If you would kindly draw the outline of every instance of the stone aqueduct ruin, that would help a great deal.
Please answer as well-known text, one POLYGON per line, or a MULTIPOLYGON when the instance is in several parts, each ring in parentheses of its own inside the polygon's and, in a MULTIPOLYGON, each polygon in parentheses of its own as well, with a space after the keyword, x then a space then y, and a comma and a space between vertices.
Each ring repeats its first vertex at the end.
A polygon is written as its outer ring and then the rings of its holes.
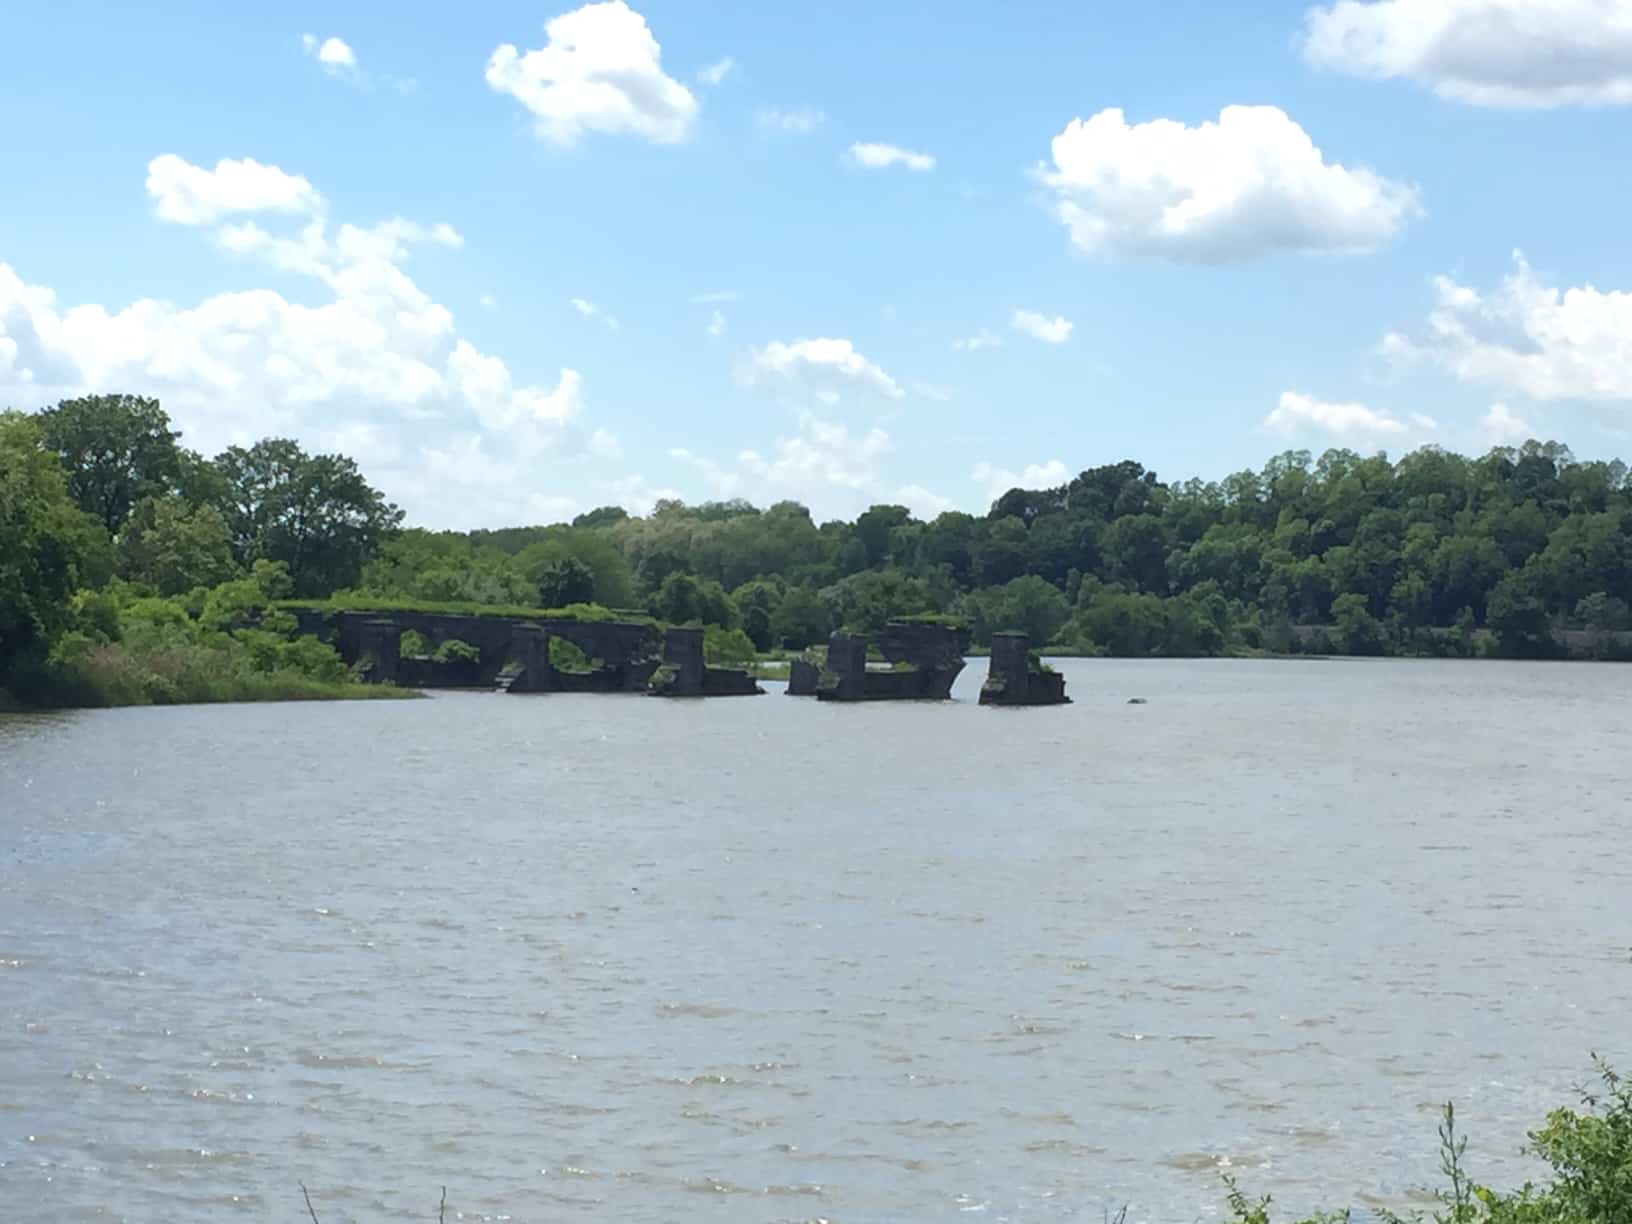
MULTIPOLYGON (((398 611, 330 611, 303 608, 295 613, 299 630, 332 643, 347 664, 366 666, 369 681, 421 688, 499 688, 511 693, 594 692, 640 692, 663 696, 725 696, 763 693, 748 670, 707 665, 701 628, 661 628, 647 621, 599 621, 398 611), (432 649, 455 639, 474 648, 477 657, 440 660, 402 655, 401 638, 413 631, 432 649), (552 661, 551 641, 569 642, 588 663, 586 668, 565 668, 552 661)), ((971 634, 966 626, 936 621, 896 620, 875 634, 834 633, 823 660, 797 659, 791 661, 787 694, 841 702, 884 700, 947 700, 964 665, 971 634)), ((1041 705, 1065 703, 1064 677, 1041 666, 1023 634, 995 633, 989 670, 979 698, 982 705, 1041 705)))

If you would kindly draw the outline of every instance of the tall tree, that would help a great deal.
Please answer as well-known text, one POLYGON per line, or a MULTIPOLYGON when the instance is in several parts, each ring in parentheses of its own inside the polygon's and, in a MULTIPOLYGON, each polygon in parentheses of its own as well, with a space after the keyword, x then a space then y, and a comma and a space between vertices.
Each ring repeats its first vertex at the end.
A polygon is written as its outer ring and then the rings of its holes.
POLYGON ((595 573, 577 557, 569 555, 548 564, 540 572, 537 587, 541 604, 548 608, 562 608, 575 603, 589 603, 595 597, 595 573))
POLYGON ((70 599, 82 581, 84 566, 103 535, 98 521, 78 509, 68 494, 65 477, 57 458, 44 447, 39 422, 15 411, 0 413, 0 686, 5 685, 18 663, 42 657, 70 621, 70 599))
POLYGON ((234 577, 236 569, 231 546, 231 535, 222 516, 214 506, 192 504, 178 497, 147 498, 138 503, 118 535, 117 552, 121 577, 152 586, 164 597, 184 593, 196 587, 213 587, 234 577))
POLYGON ((66 474, 68 491, 81 508, 100 519, 109 533, 115 534, 140 499, 174 490, 182 474, 182 456, 169 420, 157 399, 119 394, 70 398, 38 414, 45 446, 59 455, 66 474))
POLYGON ((214 461, 228 486, 223 513, 233 537, 234 551, 243 565, 259 559, 285 562, 298 595, 317 596, 356 584, 369 557, 398 530, 403 513, 368 484, 351 459, 338 455, 309 456, 291 439, 266 439, 248 448, 232 447, 214 461))

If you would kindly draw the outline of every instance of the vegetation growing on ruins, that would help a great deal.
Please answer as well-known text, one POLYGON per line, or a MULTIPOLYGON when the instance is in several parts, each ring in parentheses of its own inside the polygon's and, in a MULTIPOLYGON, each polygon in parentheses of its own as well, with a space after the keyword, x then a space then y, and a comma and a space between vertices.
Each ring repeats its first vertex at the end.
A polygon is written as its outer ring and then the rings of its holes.
MULTIPOLYGON (((1021 630, 1050 652, 1134 656, 1309 652, 1484 657, 1621 657, 1632 626, 1632 485, 1621 462, 1580 462, 1556 442, 1498 448, 1474 459, 1427 447, 1395 461, 1345 450, 1287 453, 1218 481, 1165 482, 1133 460, 1089 468, 1058 488, 1007 491, 981 516, 951 510, 924 522, 899 505, 875 505, 851 521, 818 522, 798 503, 660 502, 644 517, 606 506, 561 524, 466 532, 401 529, 402 516, 343 455, 309 455, 288 439, 269 439, 207 459, 185 448, 156 400, 114 395, 69 400, 35 414, 0 414, 0 685, 23 697, 195 693, 197 684, 127 677, 193 674, 143 620, 150 600, 177 601, 198 634, 205 602, 223 588, 241 592, 258 566, 282 566, 276 609, 419 611, 606 620, 640 617, 712 627, 711 662, 744 661, 743 639, 758 651, 806 649, 839 627, 868 633, 901 616, 967 621, 978 650, 999 630, 1021 630), (80 684, 99 668, 119 683, 80 684)), ((197 667, 259 668, 268 654, 247 655, 243 630, 212 628, 235 644, 212 641, 197 667)), ((332 671, 284 658, 273 669, 344 687, 332 671)))

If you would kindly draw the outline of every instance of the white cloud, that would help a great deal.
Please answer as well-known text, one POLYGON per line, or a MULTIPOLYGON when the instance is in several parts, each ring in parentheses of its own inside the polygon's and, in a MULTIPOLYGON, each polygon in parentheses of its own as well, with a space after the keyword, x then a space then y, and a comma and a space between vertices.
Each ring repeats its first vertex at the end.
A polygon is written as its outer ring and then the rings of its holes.
POLYGON ((621 331, 620 323, 615 317, 594 303, 579 297, 570 298, 570 303, 574 309, 581 317, 598 321, 605 325, 610 331, 616 333, 621 331))
POLYGON ((700 83, 710 86, 718 86, 735 69, 735 60, 730 56, 726 56, 718 61, 706 66, 697 73, 697 78, 700 83))
POLYGON ((800 134, 809 134, 825 123, 827 117, 823 111, 807 106, 791 109, 768 107, 760 109, 756 114, 756 122, 761 131, 800 134))
MULTIPOLYGON (((295 301, 265 287, 218 293, 187 306, 149 297, 122 307, 59 304, 50 288, 25 282, 10 264, 0 263, 0 402, 32 407, 72 394, 113 389, 159 396, 189 444, 207 454, 270 435, 295 437, 311 450, 346 449, 381 488, 419 520, 449 526, 534 521, 540 508, 531 493, 551 457, 609 453, 616 440, 583 426, 583 381, 575 369, 562 369, 552 385, 519 381, 501 358, 483 352, 457 331, 452 312, 425 292, 405 270, 415 248, 459 245, 453 227, 392 219, 370 226, 338 225, 317 216, 301 219, 290 232, 270 232, 253 222, 225 223, 212 233, 216 244, 240 259, 275 267, 305 278, 309 288, 295 301)), ((165 193, 164 183, 218 183, 210 172, 184 164, 159 178, 171 213, 192 220, 262 207, 237 193, 165 193)))
POLYGON ((1313 65, 1358 76, 1408 79, 1431 88, 1442 97, 1474 105, 1516 108, 1622 105, 1632 103, 1632 5, 1625 0, 1342 0, 1308 11, 1302 43, 1304 58, 1313 65))
POLYGON ((848 156, 854 164, 868 168, 886 168, 896 165, 901 165, 914 172, 927 172, 935 169, 936 159, 931 155, 883 143, 858 142, 850 146, 848 156))
POLYGON ((1535 436, 1530 424, 1513 414, 1504 403, 1494 403, 1480 421, 1481 431, 1492 445, 1510 445, 1525 441, 1535 436))
POLYGON ((911 386, 912 393, 920 398, 938 402, 951 402, 955 397, 955 390, 951 387, 920 381, 912 381, 911 386))
POLYGON ((763 347, 748 350, 738 362, 738 378, 744 385, 755 386, 772 377, 802 383, 826 402, 833 403, 841 389, 859 389, 871 391, 893 399, 903 398, 904 393, 897 381, 879 366, 859 353, 847 338, 810 338, 789 342, 773 341, 763 347))
MULTIPOLYGON (((1303 393, 1287 391, 1281 394, 1277 405, 1264 419, 1262 426, 1265 430, 1289 437, 1312 430, 1342 441, 1363 445, 1378 445, 1389 439, 1397 440, 1411 432, 1411 427, 1393 415, 1356 402, 1341 403, 1324 401, 1303 393)), ((1414 418, 1419 424, 1430 418, 1414 418)))
POLYGON ((1002 336, 988 329, 983 328, 977 333, 971 336, 955 339, 952 343, 952 348, 956 351, 977 351, 1004 346, 1005 341, 1002 336))
POLYGON ((250 158, 219 160, 213 170, 190 164, 175 154, 164 154, 150 160, 145 187, 159 218, 188 225, 207 225, 229 215, 265 212, 312 215, 322 212, 325 200, 305 177, 288 174, 276 166, 262 164, 250 158))
POLYGON ((1393 332, 1381 343, 1384 354, 1397 361, 1428 360, 1451 372, 1461 381, 1488 385, 1540 400, 1632 401, 1632 291, 1602 291, 1590 285, 1561 289, 1545 285, 1518 251, 1513 253, 1514 269, 1494 290, 1480 291, 1442 276, 1433 281, 1437 300, 1424 325, 1410 332, 1393 332))
POLYGON ((490 57, 484 77, 492 89, 513 96, 535 116, 538 135, 561 146, 572 146, 584 132, 631 133, 658 143, 677 143, 687 138, 699 107, 689 89, 662 72, 661 51, 644 18, 621 0, 592 3, 548 21, 545 47, 521 53, 513 44, 500 45, 490 57))
POLYGON ((490 293, 483 293, 479 299, 479 304, 483 309, 490 310, 496 310, 498 306, 498 302, 495 296, 490 293))
POLYGON ((877 425, 857 434, 842 423, 807 413, 801 414, 796 433, 776 439, 768 454, 752 448, 742 451, 727 465, 680 447, 669 450, 669 457, 699 474, 711 497, 745 497, 761 504, 789 498, 801 500, 820 516, 855 513, 884 494, 878 464, 895 449, 889 434, 877 425))
POLYGON ((1373 171, 1330 162, 1297 123, 1274 106, 1227 106, 1215 120, 1192 127, 1166 118, 1129 126, 1121 109, 1112 108, 1070 123, 1052 142, 1053 168, 1040 171, 1041 180, 1056 194, 1055 211, 1078 249, 1093 254, 1160 257, 1180 262, 1215 264, 1285 253, 1346 253, 1372 250, 1391 239, 1420 209, 1416 188, 1381 177, 1373 171))
POLYGON ((1065 343, 1071 334, 1075 324, 1062 316, 1049 317, 1036 311, 1016 309, 1011 313, 1010 326, 1017 331, 1047 343, 1057 345, 1065 343))
POLYGON ((984 461, 977 463, 971 472, 971 479, 984 487, 987 505, 1011 489, 1018 488, 1032 490, 1055 488, 1068 483, 1071 479, 1071 472, 1064 462, 1058 459, 1052 459, 1042 463, 1028 464, 1018 473, 984 461))
POLYGON ((727 319, 720 310, 714 309, 706 329, 706 334, 711 338, 718 338, 724 335, 727 330, 727 319))
POLYGON ((313 58, 331 75, 356 71, 357 61, 353 50, 343 39, 333 36, 320 40, 313 34, 302 34, 302 45, 307 55, 313 58))
POLYGON ((891 501, 896 504, 905 505, 914 516, 927 522, 942 513, 958 508, 953 501, 917 484, 909 484, 896 489, 891 496, 891 501))
POLYGON ((670 487, 652 485, 643 475, 635 474, 597 483, 597 487, 602 493, 607 504, 616 504, 637 515, 649 514, 659 500, 682 500, 682 493, 670 487))

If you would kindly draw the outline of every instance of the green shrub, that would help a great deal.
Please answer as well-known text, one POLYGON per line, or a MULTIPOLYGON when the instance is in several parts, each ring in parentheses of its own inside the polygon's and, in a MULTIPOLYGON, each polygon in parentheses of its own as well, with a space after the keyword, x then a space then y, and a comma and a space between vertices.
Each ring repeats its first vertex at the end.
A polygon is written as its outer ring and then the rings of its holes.
MULTIPOLYGON (((1602 1060, 1594 1059, 1600 1087, 1580 1093, 1581 1110, 1561 1108, 1549 1113, 1544 1126, 1529 1135, 1528 1153, 1542 1159, 1551 1169, 1551 1181, 1526 1184, 1513 1192, 1498 1192, 1475 1181, 1466 1167, 1467 1140, 1457 1133, 1454 1106, 1445 1105, 1439 1130, 1441 1167, 1445 1182, 1435 1195, 1439 1205, 1433 1212, 1408 1217, 1411 1224, 1570 1224, 1628 1224, 1632 1219, 1632 1087, 1602 1060)), ((1239 1224, 1270 1224, 1271 1198, 1248 1199, 1231 1176, 1224 1176, 1231 1217, 1239 1224)), ((1300 1224, 1332 1224, 1350 1219, 1347 1210, 1307 1216, 1300 1224)), ((1389 1224, 1408 1224, 1408 1220, 1388 1211, 1377 1212, 1389 1224)))

